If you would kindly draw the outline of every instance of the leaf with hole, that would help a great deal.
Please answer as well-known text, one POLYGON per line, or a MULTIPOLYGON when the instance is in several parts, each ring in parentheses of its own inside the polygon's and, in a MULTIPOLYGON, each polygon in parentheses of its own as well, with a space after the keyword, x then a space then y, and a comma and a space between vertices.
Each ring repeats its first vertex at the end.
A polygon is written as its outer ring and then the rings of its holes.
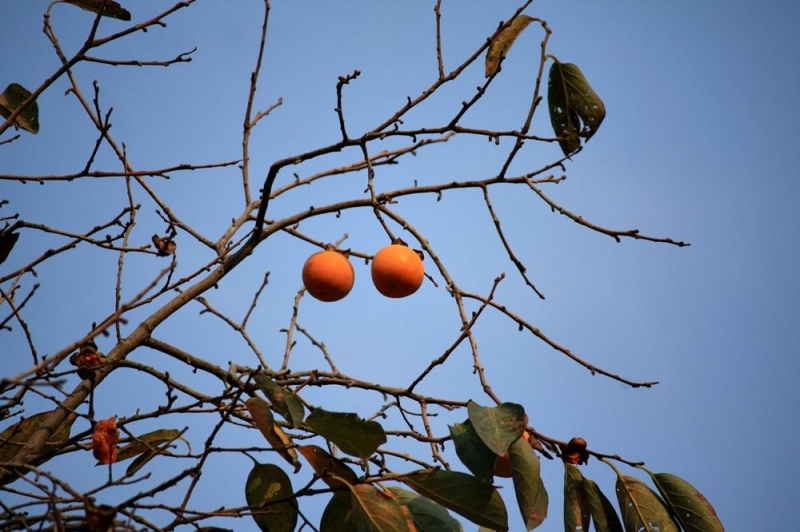
POLYGON ((103 0, 64 0, 65 2, 76 6, 88 11, 95 13, 100 13, 102 9, 102 16, 113 18, 125 21, 131 21, 131 14, 117 2, 113 0, 107 0, 104 8, 103 4, 103 0))
POLYGON ((468 519, 476 524, 500 531, 508 531, 508 517, 505 505, 497 490, 489 483, 468 474, 454 471, 434 470, 421 470, 404 476, 400 479, 418 493, 434 501, 468 519))
POLYGON ((685 532, 724 532, 723 526, 710 502, 692 485, 680 477, 667 473, 652 473, 647 471, 651 476, 657 489, 673 511, 673 514, 685 532))
POLYGON ((625 530, 632 530, 644 532, 680 532, 661 499, 642 481, 634 477, 619 475, 617 480, 616 487, 618 502, 621 512, 625 530))
POLYGON ((488 48, 485 61, 485 76, 488 77, 496 73, 499 68, 501 60, 506 56, 511 47, 522 32, 534 19, 527 15, 519 15, 507 26, 493 38, 488 48))
POLYGON ((514 403, 504 403, 496 407, 483 407, 472 401, 468 402, 468 416, 471 423, 480 438, 492 452, 498 455, 504 455, 508 450, 510 445, 521 436, 528 422, 528 418, 522 406, 514 403))
POLYGON ((274 464, 262 464, 256 463, 248 476, 245 488, 245 494, 248 505, 252 510, 252 516, 260 530, 267 532, 294 532, 298 518, 298 510, 296 501, 293 497, 293 491, 290 480, 284 471, 274 464))
POLYGON ((294 427, 299 427, 302 423, 305 416, 305 408, 299 398, 291 391, 277 384, 269 377, 262 373, 256 373, 254 379, 259 388, 263 391, 272 404, 274 409, 289 423, 294 427))
POLYGON ((344 452, 350 455, 365 459, 372 455, 380 446, 387 441, 384 430, 380 424, 374 421, 365 421, 356 414, 352 413, 329 412, 319 408, 315 408, 308 417, 305 422, 313 431, 327 439, 336 445, 344 452))
MULTIPOLYGON (((0 96, 0 115, 7 118, 21 105, 30 97, 32 93, 17 83, 11 83, 0 96)), ((38 133, 39 129, 38 108, 37 102, 34 100, 17 116, 14 123, 17 127, 34 134, 38 133)))
POLYGON ((588 532, 591 518, 591 509, 584 488, 584 478, 578 467, 572 464, 564 462, 565 471, 564 484, 564 524, 565 530, 584 530, 588 532))
POLYGON ((550 68, 548 82, 548 104, 551 123, 555 134, 559 139, 559 144, 566 157, 574 153, 581 147, 580 137, 588 140, 595 134, 605 117, 606 113, 604 103, 595 92, 580 70, 575 64, 562 63, 553 57, 554 61, 550 68))

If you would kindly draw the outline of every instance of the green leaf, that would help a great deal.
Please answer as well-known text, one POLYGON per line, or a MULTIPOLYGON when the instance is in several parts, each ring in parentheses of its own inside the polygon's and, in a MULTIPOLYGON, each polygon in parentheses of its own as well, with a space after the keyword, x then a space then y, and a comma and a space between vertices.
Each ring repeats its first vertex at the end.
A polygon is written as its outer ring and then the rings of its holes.
POLYGON ((462 463, 478 478, 491 482, 494 474, 494 466, 497 455, 489 449, 486 445, 480 438, 469 420, 467 420, 463 423, 457 423, 450 427, 450 433, 454 443, 456 452, 462 463))
POLYGON ((467 474, 453 471, 435 470, 421 470, 404 476, 400 479, 417 492, 440 504, 479 525, 488 527, 500 531, 508 531, 508 519, 506 507, 501 497, 495 488, 489 483, 467 474))
POLYGON ((461 524, 447 512, 445 508, 429 499, 411 491, 396 487, 393 487, 389 489, 398 497, 400 504, 406 506, 412 515, 414 524, 419 532, 463 532, 463 528, 461 524))
POLYGON ((135 440, 119 449, 116 462, 120 462, 141 454, 154 451, 160 444, 172 442, 180 437, 180 431, 173 429, 161 429, 136 437, 135 440))
POLYGON ((507 54, 514 42, 522 32, 534 19, 527 15, 519 15, 506 27, 499 33, 494 38, 489 45, 485 61, 485 76, 489 77, 497 72, 501 61, 507 54))
POLYGON ((587 500, 591 508, 591 512, 596 532, 623 532, 623 528, 620 520, 612 504, 602 492, 594 481, 584 478, 584 489, 587 500))
POLYGON ((581 144, 580 137, 584 138, 588 141, 596 132, 605 117, 605 107, 603 102, 585 78, 580 70, 575 64, 562 63, 553 57, 554 61, 550 69, 548 83, 548 104, 552 126, 564 155, 569 156, 578 150, 581 144))
POLYGON ((591 518, 591 509, 584 488, 584 478, 577 466, 564 462, 565 471, 564 486, 564 525, 565 531, 573 531, 577 530, 588 531, 591 518))
POLYGON ((360 484, 351 487, 352 501, 350 511, 350 519, 354 530, 368 532, 408 532, 414 529, 409 526, 409 522, 398 501, 392 496, 370 484, 360 484))
POLYGON ((11 231, 4 230, 0 232, 0 265, 5 261, 15 245, 18 239, 19 234, 11 231))
MULTIPOLYGON (((53 412, 43 412, 23 419, 17 423, 8 427, 0 433, 0 462, 10 462, 53 412)), ((77 418, 77 414, 68 414, 65 420, 49 438, 46 445, 53 450, 57 450, 69 440, 71 427, 77 418)))
POLYGON ((472 401, 468 402, 468 416, 471 423, 480 438, 492 452, 498 455, 504 455, 508 450, 510 445, 521 436, 524 429, 528 422, 528 418, 522 406, 514 403, 504 403, 496 407, 483 407, 472 401))
POLYGON ((634 477, 619 475, 617 480, 616 487, 618 502, 622 514, 622 518, 626 531, 657 532, 680 532, 661 499, 642 481, 634 477))
POLYGON ((326 506, 320 521, 320 532, 337 532, 354 530, 351 522, 350 505, 351 494, 348 491, 346 501, 334 495, 326 506))
POLYGON ((291 391, 277 384, 269 377, 262 373, 256 373, 254 377, 257 385, 265 394, 272 404, 274 409, 289 423, 296 428, 302 424, 305 414, 305 409, 299 398, 291 391))
POLYGON ((517 439, 509 449, 513 483, 520 512, 528 530, 536 529, 547 517, 549 498, 540 475, 540 461, 528 442, 522 439, 517 439))
POLYGON ((350 455, 366 459, 374 453, 380 445, 387 441, 385 433, 381 425, 374 421, 366 421, 360 418, 357 414, 332 412, 326 411, 320 408, 315 408, 308 417, 305 422, 307 426, 336 445, 344 452, 350 455))
POLYGON ((710 502, 691 484, 678 476, 667 473, 661 473, 653 474, 648 471, 662 496, 672 508, 674 516, 685 532, 724 532, 723 526, 710 502))
POLYGON ((245 494, 248 505, 252 508, 253 512, 252 516, 260 530, 271 532, 294 532, 298 518, 298 512, 296 500, 292 498, 293 492, 290 480, 284 471, 274 464, 260 464, 255 464, 248 477, 245 489, 245 494))
POLYGON ((102 16, 113 18, 125 21, 131 21, 131 15, 126 9, 122 8, 120 4, 113 0, 107 0, 103 10, 103 0, 63 0, 67 3, 72 4, 90 12, 98 13, 102 11, 102 16))
MULTIPOLYGON (((30 97, 32 93, 17 83, 11 83, 0 96, 0 113, 4 118, 8 118, 20 105, 30 97)), ((38 133, 39 129, 38 112, 38 106, 35 100, 19 114, 15 120, 14 124, 22 129, 34 134, 38 133)))
POLYGON ((268 404, 264 400, 259 397, 251 397, 245 403, 254 423, 274 449, 288 462, 294 466, 295 472, 299 470, 301 466, 299 461, 291 439, 274 420, 268 404))

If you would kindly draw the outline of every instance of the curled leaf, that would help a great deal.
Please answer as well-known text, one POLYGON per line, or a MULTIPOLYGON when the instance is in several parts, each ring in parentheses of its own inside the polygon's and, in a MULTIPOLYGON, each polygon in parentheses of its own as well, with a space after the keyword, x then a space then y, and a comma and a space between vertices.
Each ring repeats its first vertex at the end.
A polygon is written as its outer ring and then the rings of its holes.
MULTIPOLYGON (((11 83, 0 96, 0 113, 4 118, 8 118, 18 107, 30 97, 32 93, 17 83, 11 83)), ((38 107, 35 100, 16 117, 14 124, 22 129, 34 134, 38 133, 39 129, 38 112, 38 107)))
POLYGON ((18 239, 19 234, 8 230, 0 230, 0 265, 5 261, 15 245, 18 239))
POLYGON ((161 257, 167 256, 172 254, 176 251, 177 245, 172 238, 173 237, 166 236, 162 238, 157 235, 153 235, 152 241, 156 249, 157 255, 161 257))
POLYGON ((514 42, 522 32, 535 18, 525 15, 518 15, 512 22, 493 38, 488 48, 485 63, 485 76, 489 77, 497 72, 501 61, 507 54, 514 42))
POLYGON ((117 461, 119 434, 116 424, 116 416, 97 422, 94 428, 92 436, 92 448, 94 457, 98 460, 100 464, 110 464, 117 461))
POLYGON ((606 113, 604 103, 592 88, 578 67, 574 64, 561 62, 554 58, 554 62, 550 69, 548 83, 548 104, 551 123, 563 153, 568 156, 577 151, 581 145, 580 138, 590 139, 601 125, 606 113))
POLYGON ((246 407, 252 418, 254 423, 267 440, 278 453, 288 462, 293 465, 296 471, 300 469, 301 465, 299 461, 291 439, 274 420, 274 418, 267 402, 258 397, 252 397, 245 402, 246 407))
POLYGON ((118 3, 113 0, 105 0, 105 7, 103 0, 63 0, 67 3, 72 4, 90 12, 100 13, 104 16, 130 22, 131 18, 131 14, 118 3))

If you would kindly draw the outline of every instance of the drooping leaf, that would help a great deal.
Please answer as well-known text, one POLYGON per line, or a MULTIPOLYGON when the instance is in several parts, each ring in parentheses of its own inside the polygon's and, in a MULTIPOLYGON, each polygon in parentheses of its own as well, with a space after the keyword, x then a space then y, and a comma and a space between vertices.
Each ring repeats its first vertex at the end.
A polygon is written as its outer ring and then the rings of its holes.
POLYGON ((602 492, 594 481, 584 478, 584 489, 587 500, 591 508, 591 513, 594 524, 595 532, 623 532, 622 524, 612 504, 609 500, 602 492))
POLYGON ((125 21, 131 21, 131 14, 118 3, 113 0, 107 0, 105 3, 105 7, 103 9, 103 0, 65 0, 66 3, 72 4, 90 12, 100 13, 102 9, 102 16, 113 18, 125 21))
MULTIPOLYGON (((0 96, 0 114, 3 118, 7 118, 25 101, 30 97, 32 93, 17 83, 11 83, 0 96)), ((19 114, 14 122, 16 126, 31 133, 35 134, 39 132, 38 106, 35 100, 19 114)))
MULTIPOLYGON (((10 462, 53 412, 43 412, 26 418, 13 425, 6 428, 0 435, 0 462, 10 462)), ((65 420, 49 438, 46 445, 54 450, 65 444, 69 440, 71 428, 78 415, 73 413, 68 415, 65 420)))
POLYGON ((493 478, 494 466, 497 455, 489 449, 486 445, 480 438, 468 418, 464 423, 457 423, 449 427, 451 436, 455 446, 456 453, 463 464, 478 478, 491 482, 493 478))
POLYGON ((334 495, 349 497, 348 484, 353 485, 358 482, 358 478, 355 472, 345 463, 341 460, 332 456, 323 449, 314 445, 297 446, 297 449, 300 453, 310 464, 319 477, 334 490, 334 495))
POLYGON ((489 483, 467 474, 453 471, 438 470, 434 471, 424 470, 405 475, 401 480, 415 491, 457 513, 475 523, 499 531, 508 531, 508 517, 505 505, 497 490, 489 483))
POLYGON ((522 32, 534 19, 527 15, 519 15, 506 27, 494 37, 489 46, 485 61, 485 76, 489 77, 494 74, 498 70, 501 61, 507 54, 514 42, 522 32))
POLYGON ((518 438, 509 449, 510 461, 514 488, 520 512, 528 530, 536 529, 547 517, 549 498, 540 474, 540 461, 528 442, 518 438))
POLYGON ((7 258, 18 240, 19 234, 8 230, 2 230, 0 233, 0 264, 2 264, 7 258))
POLYGON ((117 461, 121 461, 126 460, 134 456, 149 452, 155 449, 160 445, 166 443, 171 443, 180 437, 180 431, 173 429, 158 429, 158 430, 139 436, 135 440, 119 449, 118 454, 117 461))
POLYGON ((303 421, 305 414, 305 408, 299 398, 292 392, 274 382, 271 378, 262 373, 256 373, 254 377, 257 385, 265 394, 272 404, 276 411, 282 415, 286 421, 294 427, 299 427, 303 421))
POLYGON ((245 488, 245 494, 248 505, 252 508, 252 516, 260 530, 267 532, 294 532, 298 517, 298 510, 296 500, 292 498, 293 492, 290 479, 282 469, 273 464, 260 464, 256 463, 249 474, 245 488), (270 501, 281 501, 272 503, 270 501))
POLYGON ((659 473, 653 474, 648 471, 662 497, 673 508, 673 514, 685 532, 724 532, 724 528, 712 505, 697 489, 688 482, 678 476, 667 473, 659 473))
POLYGON ((384 430, 380 424, 374 421, 366 421, 360 418, 357 414, 332 412, 326 411, 320 408, 315 408, 308 417, 305 422, 310 428, 336 445, 344 452, 350 455, 365 459, 372 455, 380 445, 386 442, 386 436, 384 430))
POLYGON ((400 504, 406 506, 412 514, 414 524, 419 532, 463 532, 463 527, 456 519, 452 517, 446 509, 442 506, 429 499, 411 491, 396 487, 389 488, 398 498, 400 504))
POLYGON ((581 530, 588 531, 591 517, 591 509, 584 488, 584 478, 578 467, 570 463, 564 462, 565 471, 564 486, 564 523, 565 531, 570 531, 581 530))
POLYGON ((268 404, 262 399, 258 397, 251 397, 245 403, 254 423, 274 449, 288 462, 293 465, 296 471, 300 469, 301 465, 299 461, 291 439, 274 420, 268 404))
POLYGON ((396 498, 370 484, 359 484, 351 487, 352 501, 350 511, 350 519, 354 530, 366 532, 413 532, 413 528, 409 527, 406 516, 396 498))
POLYGON ((596 133, 606 115, 604 103, 595 92, 578 67, 574 64, 561 62, 555 59, 549 71, 548 88, 548 104, 551 122, 555 134, 559 139, 559 144, 563 152, 567 157, 579 149, 581 144, 580 138, 584 137, 587 141, 596 133))
POLYGON ((468 402, 468 412, 469 420, 480 438, 492 452, 498 455, 504 455, 508 450, 510 445, 521 436, 524 429, 528 422, 528 418, 522 406, 514 403, 504 403, 496 407, 483 407, 472 401, 468 402))
POLYGON ((634 477, 619 475, 617 479, 616 487, 618 502, 621 512, 624 525, 626 531, 657 532, 680 532, 666 507, 659 497, 645 483, 634 477))

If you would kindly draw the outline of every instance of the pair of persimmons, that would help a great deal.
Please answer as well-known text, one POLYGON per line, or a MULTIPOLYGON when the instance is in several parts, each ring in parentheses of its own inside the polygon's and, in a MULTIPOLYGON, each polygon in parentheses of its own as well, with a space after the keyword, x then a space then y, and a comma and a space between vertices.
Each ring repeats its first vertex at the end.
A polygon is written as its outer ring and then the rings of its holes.
MULTIPOLYGON (((372 260, 371 273, 373 284, 382 295, 392 298, 402 298, 410 295, 417 291, 421 285, 424 277, 424 268, 420 254, 401 241, 397 240, 392 244, 384 247, 377 252, 372 260)), ((305 287, 309 294, 319 300, 326 302, 338 301, 348 295, 354 284, 355 276, 354 269, 345 252, 340 251, 331 246, 326 246, 325 250, 313 254, 306 262, 302 271, 302 277, 305 287)))

